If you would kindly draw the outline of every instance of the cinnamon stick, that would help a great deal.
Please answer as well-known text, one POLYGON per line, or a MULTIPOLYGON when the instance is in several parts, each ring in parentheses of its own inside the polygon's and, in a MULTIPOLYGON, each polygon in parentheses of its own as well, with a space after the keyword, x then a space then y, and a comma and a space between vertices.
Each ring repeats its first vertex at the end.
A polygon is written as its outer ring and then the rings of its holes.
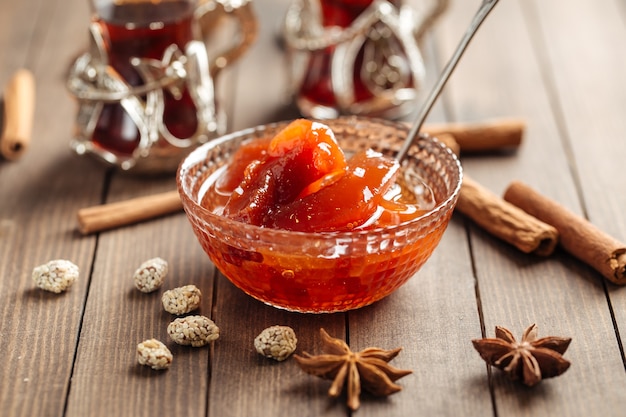
POLYGON ((437 137, 442 134, 451 134, 459 144, 462 153, 471 153, 513 149, 519 147, 522 142, 523 136, 525 129, 525 123, 522 119, 516 118, 502 118, 476 122, 443 123, 433 124, 427 124, 423 127, 422 131, 432 136, 437 137))
POLYGON ((532 253, 542 256, 550 255, 554 250, 557 244, 559 236, 557 229, 528 214, 521 209, 505 201, 498 196, 465 175, 456 207, 456 210, 473 220, 477 224, 491 234, 509 243, 525 253, 532 253))
POLYGON ((34 115, 35 101, 35 83, 33 74, 29 70, 23 69, 19 69, 11 78, 7 84, 4 93, 4 115, 3 120, 4 128, 0 137, 0 155, 8 160, 16 160, 25 152, 29 145, 31 138, 34 115))
POLYGON ((626 245, 599 229, 587 220, 577 215, 558 203, 541 194, 529 186, 516 180, 505 190, 504 199, 526 211, 530 214, 554 226, 560 233, 560 245, 566 251, 585 263, 592 267, 610 281, 619 285, 626 285, 626 245))
POLYGON ((177 191, 170 191, 163 193, 112 203, 80 209, 77 214, 79 230, 82 234, 88 234, 140 222, 182 210, 182 204, 177 191))

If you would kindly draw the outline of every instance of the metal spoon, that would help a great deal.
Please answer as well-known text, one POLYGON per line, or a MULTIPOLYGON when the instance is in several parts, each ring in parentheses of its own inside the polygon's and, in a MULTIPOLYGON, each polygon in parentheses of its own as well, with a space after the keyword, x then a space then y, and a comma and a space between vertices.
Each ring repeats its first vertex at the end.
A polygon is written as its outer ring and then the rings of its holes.
POLYGON ((474 35, 489 13, 493 8, 497 4, 498 0, 483 0, 482 4, 472 20, 466 32, 448 63, 446 65, 443 71, 413 124, 404 142, 402 147, 396 155, 395 159, 400 162, 404 159, 409 149, 418 135, 421 128, 431 109, 442 90, 474 35))

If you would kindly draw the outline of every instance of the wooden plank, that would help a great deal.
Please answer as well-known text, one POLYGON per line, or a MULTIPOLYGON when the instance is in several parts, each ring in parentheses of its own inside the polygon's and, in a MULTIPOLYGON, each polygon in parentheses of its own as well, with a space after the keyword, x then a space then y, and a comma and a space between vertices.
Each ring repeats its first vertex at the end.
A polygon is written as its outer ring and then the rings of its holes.
MULTIPOLYGON (((211 317, 213 291, 214 267, 205 257, 195 239, 184 214, 180 213, 149 222, 103 233, 98 238, 98 246, 77 354, 66 416, 99 415, 155 415, 161 413, 173 415, 205 416, 210 347, 196 348, 176 345, 166 333, 167 326, 175 317, 164 311, 161 301, 162 291, 188 284, 195 284, 202 292, 202 305, 196 313, 211 317), (158 255, 169 263, 169 271, 161 290, 150 294, 142 294, 134 287, 132 276, 136 268, 143 262, 158 255), (174 356, 170 370, 159 372, 137 364, 136 347, 139 342, 156 337, 168 346, 174 356)), ((163 180, 116 178, 110 193, 116 198, 124 198, 172 189, 171 179, 163 180)))
MULTIPOLYGON (((98 250, 73 379, 74 383, 68 405, 68 415, 83 415, 90 410, 97 409, 101 415, 152 414, 164 412, 186 415, 204 415, 208 404, 210 415, 241 415, 258 406, 269 416, 290 408, 286 403, 276 401, 277 397, 288 397, 283 391, 289 388, 277 383, 294 377, 307 378, 293 363, 268 368, 268 360, 260 357, 254 352, 252 341, 263 328, 276 323, 291 324, 302 336, 317 334, 317 319, 307 326, 295 321, 301 316, 270 308, 246 296, 220 276, 216 295, 212 294, 212 281, 202 278, 212 266, 193 236, 183 214, 176 216, 176 226, 167 226, 174 218, 168 218, 120 230, 102 234, 99 240, 98 250), (202 289, 205 295, 204 314, 212 316, 221 330, 221 336, 211 349, 173 348, 175 361, 164 377, 154 377, 149 370, 138 370, 134 362, 134 345, 152 333, 166 342, 169 338, 163 333, 170 317, 154 316, 155 300, 135 296, 126 301, 120 297, 130 291, 128 272, 151 252, 158 253, 197 271, 180 275, 176 282, 182 285, 182 277, 203 283, 202 289), (155 243, 154 236, 174 236, 173 246, 164 245, 161 250, 155 250, 162 242, 155 243), (135 317, 133 327, 127 326, 123 317, 135 317), (123 349, 115 350, 119 339, 126 343, 123 349), (115 352, 114 356, 98 361, 108 352, 115 352), (209 303, 214 297, 218 301, 214 307, 209 303), (111 403, 108 398, 121 398, 111 403), (266 385, 262 381, 278 381, 266 385), (102 381, 102 374, 111 374, 102 381), (205 399, 209 388, 210 400, 205 399), (242 327, 242 313, 246 320, 242 327)), ((112 201, 166 189, 172 185, 166 180, 161 182, 133 180, 115 174, 108 199, 112 201)), ((251 91, 244 91, 243 99, 237 96, 228 98, 233 113, 228 115, 230 131, 237 128, 237 115, 246 114, 245 107, 251 91)), ((220 88, 228 90, 237 84, 232 79, 254 79, 257 68, 246 70, 238 65, 228 70, 231 86, 220 77, 220 88)), ((291 402, 291 409, 298 411, 301 406, 301 398, 291 402)), ((325 405, 325 396, 318 396, 322 400, 316 403, 325 405)), ((333 329, 332 322, 343 323, 334 319, 327 327, 333 329)), ((256 119, 256 125, 266 120, 256 119)))
MULTIPOLYGON (((353 351, 372 346, 387 348, 403 347, 402 352, 391 364, 403 369, 411 369, 414 373, 398 381, 404 390, 385 399, 377 399, 367 394, 362 395, 363 404, 358 415, 371 416, 435 415, 439 416, 486 415, 491 408, 491 399, 487 382, 481 379, 484 367, 471 348, 471 339, 481 337, 481 326, 476 305, 475 282, 463 219, 454 216, 439 246, 425 265, 410 281, 389 297, 367 308, 349 313, 349 339, 353 351), (452 365, 468 363, 475 367, 452 365)), ((411 123, 420 112, 421 107, 449 57, 438 45, 436 30, 427 36, 422 45, 422 51, 426 65, 427 77, 415 105, 415 111, 403 119, 411 123)), ((427 118, 430 123, 450 120, 449 109, 445 99, 448 91, 444 91, 427 118)))
MULTIPOLYGON (((626 106, 626 85, 615 81, 623 79, 626 68, 626 57, 622 52, 626 46, 626 29, 623 18, 623 5, 613 1, 589 4, 582 1, 577 1, 565 10, 548 4, 529 3, 527 14, 537 21, 545 38, 546 71, 553 82, 553 91, 557 98, 563 121, 564 137, 571 151, 583 195, 585 212, 591 222, 622 242, 626 242, 626 215, 623 209, 626 203, 626 197, 620 192, 626 185, 626 179, 621 169, 622 162, 626 156, 626 145, 623 140, 626 130, 626 121, 623 116, 623 110, 626 106), (551 22, 558 16, 561 24, 556 29, 551 22), (577 29, 582 25, 590 29, 584 33, 577 29), (575 85, 575 90, 569 87, 575 85)), ((618 287, 609 284, 608 289, 617 323, 622 334, 626 326, 626 312, 618 306, 626 304, 626 294, 618 287)))
MULTIPOLYGON (((528 390, 503 378, 495 372, 493 380, 497 413, 509 415, 523 414, 519 403, 524 403, 523 413, 538 415, 617 415, 626 400, 618 388, 624 384, 624 372, 604 292, 601 278, 562 253, 545 261, 526 256, 472 228, 471 241, 485 326, 488 336, 493 337, 493 327, 498 324, 508 327, 519 337, 524 328, 534 322, 538 324, 540 335, 570 336, 574 341, 565 356, 573 362, 572 369, 557 380, 544 382, 538 389, 528 390), (588 375, 595 375, 593 382, 588 382, 588 375), (613 398, 613 402, 607 403, 603 398, 613 398)), ((463 162, 467 173, 496 192, 500 192, 512 178, 524 180, 576 211, 580 209, 566 151, 562 146, 558 112, 545 91, 553 88, 545 80, 537 60, 541 55, 540 44, 531 42, 531 36, 536 36, 536 20, 524 21, 519 2, 501 2, 476 38, 475 43, 460 66, 451 85, 452 105, 459 120, 506 114, 527 117, 529 124, 525 142, 520 152, 507 158, 495 157, 465 158, 463 162)), ((458 32, 473 13, 473 5, 457 3, 444 29, 446 34, 458 32)), ((451 50, 455 42, 445 36, 445 49, 451 50)), ((572 9, 576 5, 559 6, 557 10, 572 9)), ((576 66, 575 60, 567 64, 576 66)), ((555 14, 552 19, 562 19, 555 14)))
MULTIPOLYGON (((343 315, 324 315, 316 316, 288 313, 264 306, 244 295, 220 276, 218 280, 216 317, 225 329, 240 329, 228 332, 220 343, 216 344, 212 373, 209 410, 209 415, 232 416, 243 415, 252 410, 257 410, 255 415, 343 415, 346 411, 343 397, 336 400, 328 399, 326 393, 330 383, 306 375, 290 360, 283 364, 270 363, 253 352, 252 340, 264 328, 273 324, 285 324, 293 326, 299 338, 298 352, 320 353, 319 338, 319 327, 323 327, 335 337, 347 338, 343 315), (245 327, 241 323, 241 316, 245 317, 245 327)), ((287 95, 288 87, 283 51, 277 41, 280 26, 276 16, 284 16, 287 2, 259 2, 254 5, 260 22, 277 22, 273 25, 261 25, 258 41, 237 67, 238 74, 236 108, 231 118, 234 122, 234 129, 246 127, 277 120, 300 117, 287 95), (264 81, 259 84, 259 75, 262 70, 264 81), (264 64, 262 69, 257 66, 260 61, 264 64)))
MULTIPOLYGON (((99 238, 83 324, 67 407, 66 415, 139 415, 166 412, 176 415, 205 415, 208 380, 209 349, 191 349, 174 345, 167 337, 166 328, 172 317, 161 309, 160 293, 148 295, 140 294, 132 285, 132 274, 142 261, 155 256, 161 256, 170 262, 170 271, 164 289, 193 282, 200 287, 205 296, 200 313, 210 315, 212 299, 214 268, 209 262, 195 262, 201 252, 183 213, 160 220, 106 233, 99 238), (138 342, 154 336, 169 344, 175 357, 172 369, 161 375, 136 363, 135 350, 138 342)), ((173 189, 175 184, 172 178, 152 180, 135 178, 114 174, 110 183, 109 201, 126 199, 131 197, 173 189)), ((87 171, 91 169, 100 174, 95 184, 105 184, 104 170, 93 160, 85 158, 83 169, 87 171)), ((87 41, 85 28, 85 42, 73 43, 75 54, 87 41)), ((80 19, 80 27, 86 27, 88 16, 86 12, 80 19)), ((93 237, 79 237, 83 241, 95 242, 93 237)), ((65 362, 68 367, 72 365, 72 358, 67 358, 65 362)), ((59 395, 58 399, 63 403, 66 395, 59 395)), ((66 387, 70 376, 65 374, 66 387)), ((95 201, 81 206, 94 205, 95 201)), ((78 181, 81 175, 74 175, 78 181)))
POLYGON ((90 170, 89 165, 71 155, 68 145, 75 108, 64 86, 64 77, 70 57, 74 50, 78 24, 85 21, 86 3, 77 0, 73 3, 25 1, 17 3, 2 2, 3 34, 1 77, 3 82, 18 66, 26 66, 34 72, 37 86, 37 96, 32 146, 19 161, 12 162, 0 161, 0 202, 0 279, 3 289, 0 293, 0 330, 6 342, 0 345, 0 353, 6 362, 0 369, 0 402, 5 416, 62 415, 69 383, 95 243, 94 239, 77 240, 74 231, 76 208, 99 201, 101 170, 90 170), (48 294, 35 288, 30 274, 35 266, 57 258, 70 259, 81 268, 81 277, 71 290, 61 295, 48 294), (62 20, 64 25, 54 26, 48 23, 62 20))
POLYGON ((259 30, 257 40, 241 59, 235 64, 238 73, 237 80, 233 93, 237 104, 230 116, 233 129, 240 129, 270 122, 293 119, 299 117, 298 112, 289 95, 288 71, 281 41, 281 26, 290 0, 259 0, 252 3, 255 14, 259 23, 259 30))
MULTIPOLYGON (((318 380, 302 373, 291 360, 283 364, 269 364, 252 351, 251 341, 263 328, 273 324, 288 324, 294 326, 299 339, 298 351, 320 353, 318 327, 323 327, 334 337, 354 339, 356 344, 361 343, 363 347, 372 342, 383 344, 402 338, 413 316, 408 316, 406 321, 392 322, 398 309, 404 311, 406 303, 402 297, 394 304, 385 303, 380 321, 368 323, 371 310, 367 309, 361 314, 349 313, 350 323, 356 323, 348 335, 343 323, 343 315, 317 316, 292 314, 266 307, 244 296, 230 284, 224 284, 220 275, 217 292, 217 317, 224 326, 241 328, 241 322, 230 323, 237 317, 246 316, 246 326, 232 335, 229 345, 216 344, 212 375, 209 410, 210 415, 231 416, 244 415, 252 409, 257 410, 256 415, 342 415, 346 413, 345 396, 335 400, 327 398, 326 392, 330 382, 318 380), (396 332, 396 338, 386 339, 388 332, 396 332), (376 331, 388 328, 387 332, 375 336, 376 331), (237 363, 243 370, 232 365, 237 363), (389 308, 391 313, 383 313, 389 308)), ((236 129, 272 121, 299 117, 297 110, 284 94, 288 89, 282 50, 276 42, 279 27, 278 23, 273 26, 262 26, 258 42, 238 66, 238 106, 233 116, 236 129), (247 60, 257 63, 263 62, 264 83, 258 83, 258 67, 245 65, 247 60)), ((394 405, 384 409, 386 415, 400 415, 413 407, 416 386, 403 395, 404 399, 398 410, 397 404, 369 401, 360 413, 371 407, 375 411, 380 411, 379 404, 394 405)), ((273 21, 272 16, 283 16, 286 2, 266 4, 257 1, 255 9, 262 22, 273 21)), ((468 311, 474 312, 473 336, 481 334, 477 319, 473 289, 468 294, 468 311)), ((434 61, 430 61, 429 80, 431 85, 437 73, 434 61)), ((443 112, 439 104, 433 112, 433 117, 441 120, 443 112)), ((421 389, 429 382, 422 380, 416 388, 421 389)), ((406 354, 411 360, 416 358, 414 351, 406 354)), ((471 273, 467 282, 473 287, 471 273)), ((428 391, 422 396, 426 397, 433 392, 428 391)), ((441 403, 434 409, 441 411, 441 403)), ((439 278, 431 274, 431 279, 439 278)), ((469 262, 464 265, 469 269, 469 262)))
POLYGON ((456 416, 461 415, 488 415, 491 408, 491 399, 487 382, 483 377, 484 365, 471 346, 471 340, 480 337, 481 333, 476 301, 470 255, 463 221, 455 216, 444 235, 442 242, 422 269, 406 284, 389 297, 370 307, 350 313, 350 342, 353 349, 358 350, 371 346, 389 349, 403 346, 403 351, 390 363, 402 369, 411 369, 414 373, 397 381, 404 390, 383 400, 376 400, 366 394, 359 415, 371 416, 382 415, 393 416, 416 415, 456 416))
MULTIPOLYGON (((147 179, 111 174, 92 160, 75 158, 67 148, 75 107, 64 86, 66 66, 86 41, 87 3, 26 1, 0 3, 0 82, 23 64, 36 72, 38 98, 33 146, 19 162, 0 162, 0 331, 5 341, 0 347, 5 366, 0 367, 0 402, 3 415, 259 415, 349 415, 341 399, 326 398, 329 383, 300 372, 293 360, 277 364, 256 354, 251 341, 264 328, 275 323, 293 326, 300 340, 298 351, 320 352, 318 329, 324 326, 333 336, 347 338, 355 351, 370 345, 405 348, 392 364, 415 372, 399 381, 405 390, 382 401, 365 395, 359 415, 483 415, 492 413, 490 389, 494 392, 495 415, 618 415, 624 408, 624 366, 611 314, 621 331, 626 317, 622 308, 624 292, 603 282, 595 272, 560 252, 548 260, 522 255, 455 216, 438 250, 416 277, 390 297, 370 307, 344 315, 302 315, 271 308, 244 295, 216 272, 197 244, 183 213, 86 238, 76 233, 75 210, 99 202, 105 188, 108 202, 173 189, 173 178, 147 179), (536 320, 541 334, 573 336, 573 343, 565 356, 574 363, 566 374, 530 390, 506 381, 498 371, 489 381, 484 365, 469 342, 480 335, 481 316, 490 337, 496 324, 508 325, 518 337, 525 326, 536 320), (205 293, 201 313, 213 316, 223 333, 211 348, 194 349, 174 346, 164 332, 172 317, 161 310, 159 294, 142 295, 132 287, 131 274, 142 260, 159 255, 171 261, 167 287, 194 281, 205 293), (82 278, 68 293, 57 296, 34 289, 30 276, 33 266, 58 257, 73 259, 81 268, 82 278), (171 369, 161 374, 135 364, 135 344, 152 335, 168 342, 176 356, 171 369), (474 283, 478 283, 480 305, 476 306, 474 283)), ((445 96, 451 120, 476 120, 495 116, 524 115, 530 123, 524 145, 516 154, 463 157, 465 172, 498 193, 515 177, 524 180, 624 240, 623 196, 615 191, 624 187, 619 162, 625 156, 622 142, 624 86, 605 83, 607 79, 619 80, 624 72, 622 5, 610 0, 589 4, 577 0, 570 2, 501 2, 457 70, 445 96)), ((258 43, 224 81, 231 111, 229 130, 297 116, 293 105, 285 101, 286 88, 281 50, 275 39, 287 0, 254 2, 263 23, 258 43)), ((475 8, 474 2, 457 2, 437 32, 440 61, 446 60, 475 8)), ((442 109, 430 118, 445 119, 442 109)))
MULTIPOLYGON (((298 351, 319 352, 319 327, 324 327, 330 332, 345 336, 344 315, 306 315, 275 309, 251 298, 232 285, 220 274, 217 280, 215 314, 215 319, 221 329, 220 340, 215 343, 211 365, 211 378, 209 394, 208 414, 223 417, 247 415, 264 416, 287 415, 344 415, 344 407, 327 399, 328 383, 308 375, 301 371, 292 359, 279 363, 256 354, 253 344, 254 338, 265 328, 275 324, 288 325, 295 329, 298 339, 298 351)), ((288 100, 286 70, 282 48, 279 43, 280 25, 289 1, 276 1, 258 1, 253 4, 255 13, 260 24, 258 38, 248 52, 230 70, 237 79, 233 84, 232 113, 228 115, 231 131, 266 123, 298 117, 297 111, 288 100)))
MULTIPOLYGON (((212 347, 195 348, 176 345, 166 333, 167 326, 175 317, 164 311, 161 302, 161 295, 165 290, 194 283, 203 293, 201 308, 193 313, 212 317, 215 269, 197 242, 183 212, 100 234, 80 343, 78 347, 72 388, 68 401, 67 416, 96 415, 150 415, 163 414, 194 416, 205 416, 207 407, 207 393, 210 381, 210 360, 212 347), (169 262, 169 273, 162 289, 152 294, 142 294, 133 287, 132 274, 142 262, 157 256, 161 257, 169 262), (164 372, 158 372, 136 364, 136 347, 139 342, 153 337, 159 339, 169 347, 174 357, 171 368, 164 372)), ((113 171, 105 201, 112 202, 176 189, 175 175, 171 173, 160 176, 135 176, 113 171)), ((218 88, 223 99, 220 103, 227 109, 234 105, 230 98, 234 74, 223 73, 218 88)))
POLYGON ((39 0, 16 2, 3 2, 0 6, 0 63, 0 79, 2 86, 12 73, 21 67, 32 65, 32 60, 28 53, 35 50, 36 33, 40 32, 43 28, 47 28, 46 24, 42 23, 41 17, 48 11, 50 6, 54 7, 55 2, 43 2, 39 0))
POLYGON ((318 328, 323 327, 331 334, 341 336, 345 333, 343 314, 324 314, 320 315, 292 313, 264 305, 241 292, 220 275, 218 281, 216 303, 216 322, 220 324, 221 334, 219 343, 215 343, 209 397, 209 414, 227 417, 248 415, 263 416, 290 415, 315 416, 320 415, 337 416, 345 414, 343 404, 328 398, 326 393, 330 383, 306 374, 300 370, 292 357, 279 363, 263 357, 256 352, 253 343, 254 338, 265 328, 274 325, 286 325, 293 328, 298 338, 297 352, 306 351, 313 354, 321 353, 318 328))

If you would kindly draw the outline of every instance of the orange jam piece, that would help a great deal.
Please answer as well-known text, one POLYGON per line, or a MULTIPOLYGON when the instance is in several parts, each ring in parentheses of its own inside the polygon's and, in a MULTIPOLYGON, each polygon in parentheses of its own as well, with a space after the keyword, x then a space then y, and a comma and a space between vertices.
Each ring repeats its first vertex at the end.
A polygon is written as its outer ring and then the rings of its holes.
POLYGON ((262 159, 266 156, 268 145, 271 139, 259 139, 242 144, 234 156, 233 160, 229 163, 228 168, 223 175, 218 178, 215 185, 216 190, 223 194, 229 194, 233 192, 250 173, 246 173, 246 168, 253 162, 262 159))
POLYGON ((291 123, 272 138, 255 140, 242 145, 225 171, 216 181, 212 188, 215 193, 221 195, 230 195, 223 208, 223 215, 239 221, 265 227, 307 232, 340 231, 397 224, 421 216, 425 212, 402 198, 411 191, 401 189, 395 183, 400 168, 397 161, 372 150, 360 151, 347 160, 329 127, 320 123, 300 119, 291 123))
POLYGON ((275 213, 271 227, 299 231, 330 231, 349 230, 359 227, 374 215, 386 191, 393 185, 399 165, 395 160, 383 157, 380 153, 369 150, 357 153, 350 159, 345 174, 337 180, 315 192, 281 207, 275 213))
MULTIPOLYGON (((334 171, 344 171, 346 164, 345 157, 332 132, 327 126, 307 120, 299 119, 290 124, 269 142, 266 153, 246 167, 241 183, 233 192, 231 197, 224 209, 224 215, 240 221, 266 227, 276 207, 292 201, 308 186, 334 171)), ((245 160, 246 157, 236 156, 235 159, 245 160)), ((238 174, 228 174, 234 176, 238 174)))

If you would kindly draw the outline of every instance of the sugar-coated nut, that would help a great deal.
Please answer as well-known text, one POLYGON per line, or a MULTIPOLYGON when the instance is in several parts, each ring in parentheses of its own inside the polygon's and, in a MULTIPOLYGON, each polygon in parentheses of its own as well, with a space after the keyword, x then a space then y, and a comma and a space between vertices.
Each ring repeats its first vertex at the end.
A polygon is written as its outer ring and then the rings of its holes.
POLYGON ((198 315, 193 316, 188 316, 176 319, 168 325, 167 332, 173 341, 181 345, 190 345, 194 347, 201 347, 219 338, 219 328, 212 320, 204 316, 198 315))
POLYGON ((194 285, 186 285, 186 286, 175 288, 164 292, 162 296, 162 303, 165 310, 166 311, 172 314, 179 315, 185 314, 197 309, 200 307, 201 299, 201 290, 194 285))
POLYGON ((161 287, 168 272, 168 262, 161 258, 157 257, 143 262, 135 272, 133 277, 136 288, 141 292, 148 293, 155 291, 161 287))
POLYGON ((50 261, 46 264, 40 265, 34 268, 32 273, 32 277, 38 288, 55 293, 60 293, 68 289, 79 278, 79 269, 77 265, 67 260, 58 259, 50 261))
POLYGON ((142 342, 137 345, 137 359, 139 364, 151 367, 152 369, 159 370, 163 370, 168 368, 173 360, 173 356, 167 346, 157 339, 149 339, 142 342))
POLYGON ((283 361, 289 357, 296 349, 297 343, 296 335, 293 329, 287 326, 274 325, 265 329, 254 339, 254 345, 258 353, 266 357, 274 359, 278 361, 283 361))

